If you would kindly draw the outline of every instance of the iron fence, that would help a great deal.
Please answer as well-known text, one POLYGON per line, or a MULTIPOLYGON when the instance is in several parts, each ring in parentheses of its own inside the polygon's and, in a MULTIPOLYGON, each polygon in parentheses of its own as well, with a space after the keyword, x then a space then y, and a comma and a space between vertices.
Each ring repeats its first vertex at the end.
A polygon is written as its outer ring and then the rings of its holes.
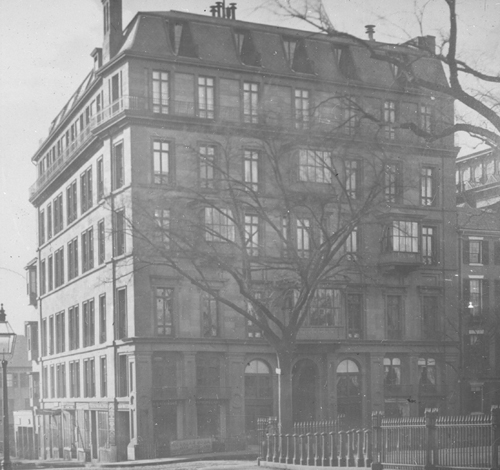
POLYGON ((259 419, 258 423, 261 459, 265 461, 299 465, 322 466, 370 467, 376 470, 424 470, 435 469, 444 470, 467 469, 482 470, 499 469, 500 419, 500 406, 492 406, 491 415, 447 416, 439 417, 436 409, 426 409, 424 417, 384 418, 382 413, 373 412, 371 429, 358 429, 344 430, 336 421, 319 421, 295 423, 292 434, 279 434, 277 427, 276 418, 259 419))

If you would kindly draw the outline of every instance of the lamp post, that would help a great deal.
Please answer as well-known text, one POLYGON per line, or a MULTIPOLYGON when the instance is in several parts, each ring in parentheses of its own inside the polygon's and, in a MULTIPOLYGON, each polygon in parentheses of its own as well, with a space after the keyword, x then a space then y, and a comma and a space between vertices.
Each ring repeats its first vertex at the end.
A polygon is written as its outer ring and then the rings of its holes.
POLYGON ((12 466, 10 458, 9 439, 9 418, 8 401, 7 378, 7 362, 12 358, 14 351, 16 336, 11 326, 6 320, 6 314, 2 303, 0 306, 0 358, 2 362, 3 392, 3 453, 4 457, 2 463, 2 468, 6 470, 11 470, 12 466))

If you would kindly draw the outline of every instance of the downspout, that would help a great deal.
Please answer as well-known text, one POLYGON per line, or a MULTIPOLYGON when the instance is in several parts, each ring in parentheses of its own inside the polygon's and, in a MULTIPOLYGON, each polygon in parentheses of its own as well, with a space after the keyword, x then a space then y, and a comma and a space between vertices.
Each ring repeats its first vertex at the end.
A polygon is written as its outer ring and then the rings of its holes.
MULTIPOLYGON (((39 403, 41 409, 44 410, 44 401, 45 397, 43 391, 44 390, 43 381, 44 376, 43 371, 43 344, 45 344, 42 337, 42 323, 42 300, 40 295, 38 299, 39 321, 39 347, 40 371, 39 392, 40 396, 44 398, 39 403)), ((43 421, 43 427, 42 425, 44 439, 43 446, 41 454, 43 459, 46 459, 45 452, 46 447, 45 444, 45 419, 42 413, 43 421)), ((38 253, 38 267, 37 278, 39 279, 41 264, 41 249, 39 244, 37 251, 38 253)), ((40 240, 40 233, 39 235, 40 228, 40 224, 38 224, 38 244, 40 240)), ((38 207, 38 220, 40 220, 40 207, 38 207)), ((42 444, 39 433, 38 442, 39 440, 39 448, 42 444)), ((38 291, 40 291, 40 283, 38 280, 38 291)), ((36 412, 33 410, 34 416, 36 412)))

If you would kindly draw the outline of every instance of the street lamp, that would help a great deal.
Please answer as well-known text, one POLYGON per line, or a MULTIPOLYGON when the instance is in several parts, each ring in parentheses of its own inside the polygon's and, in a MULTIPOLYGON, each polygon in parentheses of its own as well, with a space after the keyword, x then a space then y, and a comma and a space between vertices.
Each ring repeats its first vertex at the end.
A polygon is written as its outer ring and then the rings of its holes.
POLYGON ((10 459, 9 438, 9 418, 8 401, 7 378, 7 362, 12 358, 14 351, 16 335, 9 323, 6 320, 6 314, 2 303, 0 306, 0 358, 2 362, 3 392, 3 437, 4 441, 3 450, 4 458, 2 462, 2 468, 6 470, 11 470, 12 466, 10 459))

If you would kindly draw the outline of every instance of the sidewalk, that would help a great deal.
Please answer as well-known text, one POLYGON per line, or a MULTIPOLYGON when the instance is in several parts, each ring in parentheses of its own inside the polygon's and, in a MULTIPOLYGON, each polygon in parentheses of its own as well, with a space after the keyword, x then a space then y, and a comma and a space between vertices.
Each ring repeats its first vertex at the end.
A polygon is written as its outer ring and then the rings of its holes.
POLYGON ((36 460, 12 459, 12 466, 13 470, 22 470, 52 468, 128 468, 170 464, 208 460, 257 460, 258 454, 254 451, 246 450, 244 451, 224 452, 200 454, 143 460, 126 461, 107 463, 96 462, 96 463, 61 460, 36 460))

